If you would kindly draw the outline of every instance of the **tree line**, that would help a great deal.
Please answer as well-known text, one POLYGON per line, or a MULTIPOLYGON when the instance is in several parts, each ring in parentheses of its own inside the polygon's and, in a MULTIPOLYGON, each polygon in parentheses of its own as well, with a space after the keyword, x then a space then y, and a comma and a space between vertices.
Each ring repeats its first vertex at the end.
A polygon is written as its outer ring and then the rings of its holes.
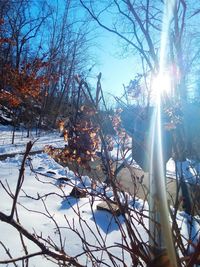
POLYGON ((92 61, 88 49, 92 38, 90 34, 91 29, 87 17, 76 16, 77 8, 73 1, 57 1, 57 4, 50 1, 6 0, 0 2, 0 83, 1 87, 0 96, 0 103, 1 113, 5 115, 1 117, 1 122, 6 123, 5 117, 9 118, 14 126, 21 124, 28 129, 34 127, 50 129, 56 126, 56 121, 62 115, 66 116, 70 112, 71 108, 76 101, 78 90, 73 78, 76 73, 87 75, 89 67, 92 61))

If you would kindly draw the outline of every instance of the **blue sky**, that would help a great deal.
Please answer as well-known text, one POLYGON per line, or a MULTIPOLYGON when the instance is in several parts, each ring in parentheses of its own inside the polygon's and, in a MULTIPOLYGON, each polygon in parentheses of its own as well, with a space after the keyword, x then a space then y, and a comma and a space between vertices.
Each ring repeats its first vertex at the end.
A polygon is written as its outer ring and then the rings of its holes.
MULTIPOLYGON (((120 95, 123 91, 123 84, 128 85, 130 80, 134 78, 135 74, 134 65, 134 61, 132 57, 121 59, 115 55, 114 54, 115 49, 109 50, 107 50, 107 51, 103 49, 103 50, 99 52, 99 58, 100 64, 96 69, 102 72, 102 86, 105 91, 111 93, 115 95, 120 95)), ((112 39, 111 36, 110 39, 112 39)), ((102 45, 104 45, 103 42, 102 45)), ((105 45, 106 47, 106 42, 105 45)), ((97 53, 98 55, 98 50, 97 53)))
MULTIPOLYGON (((95 67, 93 68, 91 73, 95 78, 90 80, 91 84, 95 87, 96 81, 96 77, 101 71, 102 75, 102 85, 103 91, 116 95, 120 96, 123 92, 123 84, 128 85, 130 80, 134 78, 135 74, 138 72, 136 68, 137 64, 135 65, 134 56, 129 55, 127 59, 123 56, 119 56, 119 54, 122 54, 121 41, 119 37, 117 37, 112 33, 108 32, 100 27, 95 21, 91 20, 90 26, 92 30, 92 34, 98 38, 94 40, 95 44, 91 45, 90 49, 93 56, 93 60, 96 61, 95 67)), ((79 19, 82 17, 83 21, 86 17, 90 18, 90 15, 84 10, 82 6, 77 5, 78 9, 73 9, 72 17, 79 19)), ((65 0, 49 0, 50 3, 56 6, 58 3, 58 12, 62 13, 65 4, 65 0)), ((109 25, 112 20, 112 17, 103 15, 105 22, 109 25)))
MULTIPOLYGON (((127 57, 119 55, 122 53, 122 49, 120 41, 114 34, 107 32, 103 30, 100 30, 100 34, 97 40, 98 46, 92 48, 94 56, 97 60, 97 64, 94 68, 92 73, 96 77, 100 71, 102 74, 102 78, 101 82, 103 91, 106 93, 119 96, 123 94, 123 83, 126 87, 128 85, 130 80, 134 78, 137 72, 139 72, 139 67, 137 62, 136 64, 136 57, 130 53, 127 57)), ((92 83, 96 83, 95 79, 92 79, 92 83)))
MULTIPOLYGON (((115 36, 113 33, 108 32, 97 25, 96 21, 91 21, 90 25, 92 30, 93 28, 92 38, 93 34, 97 37, 94 41, 95 44, 91 44, 91 48, 90 48, 95 66, 92 70, 91 74, 95 77, 89 80, 93 87, 95 87, 97 81, 96 77, 101 71, 102 75, 101 83, 102 83, 102 90, 106 93, 119 96, 123 94, 123 84, 128 85, 130 80, 133 79, 138 71, 138 65, 135 61, 135 57, 130 53, 127 58, 118 55, 122 54, 122 46, 120 38, 115 36)), ((55 10, 58 3, 58 13, 62 14, 64 10, 65 0, 49 0, 50 5, 55 5, 55 10)), ((86 16, 90 17, 89 15, 83 8, 79 7, 77 13, 77 9, 73 9, 75 13, 72 13, 72 17, 74 17, 78 19, 82 17, 85 20, 86 16)), ((106 19, 106 23, 110 24, 111 17, 108 16, 106 19)), ((34 11, 38 9, 34 9, 34 11)))

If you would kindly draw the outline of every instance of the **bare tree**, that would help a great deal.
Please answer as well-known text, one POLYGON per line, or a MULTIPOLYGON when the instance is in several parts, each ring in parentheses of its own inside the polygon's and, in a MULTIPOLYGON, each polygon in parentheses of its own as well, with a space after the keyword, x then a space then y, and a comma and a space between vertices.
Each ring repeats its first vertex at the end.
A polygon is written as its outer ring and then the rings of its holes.
MULTIPOLYGON (((159 60, 160 38, 162 27, 163 7, 165 3, 162 1, 153 1, 149 0, 143 1, 131 1, 127 0, 119 1, 104 1, 97 7, 94 1, 88 1, 80 0, 83 7, 88 11, 91 16, 98 24, 100 26, 119 37, 130 52, 136 52, 135 56, 139 55, 148 67, 152 74, 156 74, 159 69, 159 60), (113 22, 106 19, 108 15, 113 18, 113 22)), ((190 63, 199 60, 199 49, 192 43, 192 53, 187 53, 188 45, 191 44, 189 36, 196 31, 195 22, 195 16, 199 13, 194 11, 198 10, 198 4, 194 2, 192 6, 188 1, 180 0, 175 2, 175 6, 173 8, 173 17, 171 22, 170 31, 171 37, 169 41, 170 45, 170 49, 166 52, 169 62, 169 66, 176 66, 176 69, 173 75, 178 75, 177 71, 181 74, 181 79, 176 87, 177 87, 176 92, 178 98, 186 99, 188 97, 186 85, 186 79, 189 69, 190 63)), ((198 38, 196 35, 196 41, 198 38)))
POLYGON ((74 16, 73 14, 76 14, 77 8, 72 1, 68 1, 63 4, 65 5, 63 11, 59 11, 58 5, 48 20, 48 32, 46 37, 48 40, 48 55, 50 64, 46 75, 53 75, 57 76, 54 82, 44 90, 43 105, 41 116, 45 117, 46 116, 50 118, 48 121, 51 126, 55 127, 56 123, 58 117, 69 110, 73 100, 73 96, 76 95, 76 89, 73 80, 73 76, 77 73, 86 73, 88 66, 86 65, 90 62, 91 58, 88 51, 92 40, 91 29, 88 19, 74 16))

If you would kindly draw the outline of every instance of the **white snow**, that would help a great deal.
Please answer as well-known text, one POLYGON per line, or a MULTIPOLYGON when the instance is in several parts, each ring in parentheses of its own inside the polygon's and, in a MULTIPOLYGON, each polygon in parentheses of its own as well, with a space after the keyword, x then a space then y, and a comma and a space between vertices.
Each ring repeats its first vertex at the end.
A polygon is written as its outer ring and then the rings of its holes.
MULTIPOLYGON (((97 189, 96 196, 90 196, 77 200, 69 195, 74 185, 87 188, 88 192, 92 192, 90 178, 85 176, 81 179, 75 176, 72 171, 59 165, 45 153, 39 153, 31 156, 31 161, 26 164, 24 183, 18 199, 18 212, 21 224, 28 230, 47 239, 50 237, 60 248, 61 245, 57 229, 51 218, 44 215, 45 207, 60 227, 62 235, 62 243, 66 252, 71 256, 75 256, 83 252, 82 244, 79 236, 69 229, 69 225, 83 235, 82 229, 84 234, 90 244, 96 246, 99 240, 103 247, 105 241, 107 246, 111 246, 110 251, 121 258, 122 252, 117 244, 121 242, 121 235, 118 225, 111 214, 105 211, 96 210, 96 206, 101 200, 100 192, 104 192, 102 185, 98 184, 97 189), (69 181, 61 182, 59 178, 68 177, 69 181), (32 166, 35 172, 31 172, 30 165, 32 166), (39 197, 43 196, 42 200, 35 200, 39 197)), ((0 162, 0 180, 4 185, 9 184, 10 189, 14 194, 16 186, 19 172, 23 155, 15 155, 17 156, 8 158, 0 162)), ((12 227, 0 221, 0 241, 4 243, 9 249, 12 257, 18 257, 23 254, 23 251, 19 235, 12 227)), ((15 145, 10 144, 10 137, 11 131, 1 126, 0 131, 0 155, 7 154, 14 152, 23 152, 28 139, 18 132, 15 145)), ((45 134, 38 139, 34 146, 34 150, 42 150, 43 146, 47 144, 51 144, 55 146, 63 146, 63 139, 58 137, 58 133, 52 134, 45 134)), ((0 185, 0 211, 9 215, 11 210, 12 200, 0 185)), ((188 218, 183 211, 177 214, 177 222, 183 234, 187 237, 188 229, 188 218)), ((36 266, 51 267, 56 266, 53 262, 46 260, 44 257, 38 256, 30 259, 30 266, 36 266)), ((148 205, 144 204, 142 200, 138 199, 134 204, 137 211, 147 215, 148 205)), ((144 242, 148 242, 148 236, 144 227, 135 220, 136 227, 144 242)), ((111 267, 112 265, 105 252, 96 252, 97 258, 106 261, 111 267)), ((29 253, 37 252, 39 249, 25 238, 29 253)), ((91 263, 85 254, 78 258, 80 263, 91 266, 91 263)), ((168 174, 174 175, 174 166, 171 160, 168 164, 168 174)), ((2 246, 0 246, 0 260, 8 258, 2 246)), ((125 252, 125 256, 127 266, 131 266, 131 260, 129 255, 125 252)), ((125 228, 123 216, 119 216, 119 221, 124 229, 125 228)), ((106 193, 108 197, 112 198, 112 190, 108 189, 106 193)), ((145 226, 148 230, 148 220, 144 219, 145 226)), ((196 223, 197 231, 200 225, 196 223)), ((196 241, 198 236, 194 235, 196 241)), ((4 266, 13 266, 11 264, 4 266)))
MULTIPOLYGON (((186 161, 182 162, 177 162, 177 172, 179 179, 183 176, 185 181, 188 182, 195 184, 200 182, 199 180, 200 168, 200 163, 196 161, 187 159, 186 161)), ((167 177, 176 178, 176 168, 174 160, 171 158, 167 163, 167 167, 166 165, 167 171, 167 177)))
MULTIPOLYGON (((59 239, 52 220, 37 212, 46 212, 42 201, 32 199, 46 194, 53 193, 45 198, 45 204, 48 209, 48 211, 62 228, 63 240, 65 239, 65 247, 66 251, 69 255, 74 256, 82 252, 82 245, 77 235, 67 229, 67 223, 64 217, 65 216, 71 225, 74 224, 76 229, 81 232, 80 221, 76 213, 80 213, 81 218, 87 222, 87 226, 83 220, 81 223, 88 241, 92 244, 96 242, 95 237, 92 233, 93 231, 98 238, 98 230, 105 240, 107 245, 114 245, 116 242, 121 243, 121 238, 118 226, 114 220, 112 215, 107 212, 96 210, 96 206, 101 199, 95 196, 93 205, 94 215, 91 209, 91 197, 80 199, 76 199, 69 196, 74 184, 79 185, 83 183, 67 168, 63 168, 47 155, 43 153, 32 156, 31 163, 34 169, 40 173, 36 175, 30 170, 29 166, 26 167, 25 180, 19 198, 19 202, 18 211, 21 224, 25 226, 30 232, 42 233, 43 237, 51 236, 59 246, 59 239), (71 180, 59 187, 58 178, 66 176, 71 180), (25 194, 32 197, 25 197, 25 194), (48 172, 52 172, 50 176, 48 172), (96 220, 96 226, 94 222, 96 220)), ((1 176, 1 180, 4 184, 7 181, 13 193, 14 192, 17 181, 22 156, 17 156, 13 158, 8 158, 4 161, 0 161, 1 176)), ((16 231, 4 223, 0 223, 1 233, 1 241, 8 246, 13 257, 18 257, 22 249, 19 240, 19 236, 16 231), (16 247, 20 249, 15 250, 16 247)), ((2 200, 0 206, 1 211, 9 214, 12 202, 3 189, 1 187, 0 192, 2 200)), ((42 257, 37 257, 30 260, 32 266, 54 266, 54 264, 44 260, 42 257)), ((89 177, 83 177, 83 182, 89 191, 91 186, 89 177)), ((0 259, 7 258, 7 257, 0 246, 0 259)), ((32 245, 28 241, 31 252, 38 251, 36 247, 32 245)), ((111 249, 117 254, 121 253, 120 249, 117 246, 111 249)), ((81 257, 79 262, 86 263, 86 257, 81 257)), ((148 237, 143 229, 143 237, 146 242, 148 237)), ((121 215, 119 219, 123 226, 123 218, 121 215)), ((99 252, 99 257, 106 257, 99 252)))
POLYGON ((36 135, 35 131, 32 131, 29 138, 26 137, 27 133, 26 131, 16 131, 15 136, 14 144, 11 144, 12 140, 12 127, 4 126, 0 126, 0 155, 16 153, 23 153, 25 150, 26 145, 28 141, 35 141, 32 151, 36 151, 43 150, 44 146, 47 145, 51 145, 55 147, 63 147, 65 143, 63 139, 63 137, 59 137, 59 135, 58 131, 47 133, 49 132, 41 132, 39 136, 36 136, 36 135))

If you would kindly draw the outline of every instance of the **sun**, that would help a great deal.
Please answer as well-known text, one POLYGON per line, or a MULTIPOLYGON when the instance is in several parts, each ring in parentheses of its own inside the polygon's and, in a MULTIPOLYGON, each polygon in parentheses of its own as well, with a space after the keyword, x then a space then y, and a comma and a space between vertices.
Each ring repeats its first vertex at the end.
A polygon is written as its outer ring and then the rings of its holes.
POLYGON ((170 94, 172 86, 172 80, 168 72, 161 72, 153 78, 152 83, 152 95, 157 99, 161 97, 162 95, 167 94, 167 95, 170 94))

